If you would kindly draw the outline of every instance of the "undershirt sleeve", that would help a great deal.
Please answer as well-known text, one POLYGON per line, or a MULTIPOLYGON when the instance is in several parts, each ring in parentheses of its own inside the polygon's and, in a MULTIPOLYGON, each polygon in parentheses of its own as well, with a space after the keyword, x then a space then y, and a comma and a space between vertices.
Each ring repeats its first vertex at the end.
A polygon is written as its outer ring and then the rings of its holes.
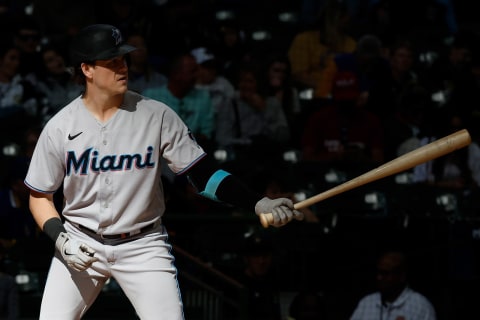
POLYGON ((219 169, 209 161, 208 156, 190 169, 186 173, 189 181, 196 189, 199 194, 212 200, 221 202, 250 211, 254 211, 255 205, 262 197, 262 195, 256 193, 240 179, 226 171, 219 169))

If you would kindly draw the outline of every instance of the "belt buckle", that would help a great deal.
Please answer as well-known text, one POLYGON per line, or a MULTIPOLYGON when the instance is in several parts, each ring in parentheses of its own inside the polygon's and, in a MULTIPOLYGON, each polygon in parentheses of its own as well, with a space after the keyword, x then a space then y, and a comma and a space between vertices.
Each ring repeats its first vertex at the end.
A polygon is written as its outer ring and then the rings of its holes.
POLYGON ((103 232, 102 234, 99 234, 100 238, 104 240, 112 240, 121 239, 125 239, 129 237, 129 235, 128 233, 124 233, 110 236, 104 236, 103 232))
POLYGON ((139 229, 135 230, 129 233, 128 233, 124 235, 132 236, 142 233, 142 229, 139 229))
POLYGON ((156 223, 152 223, 152 224, 140 229, 135 230, 128 233, 123 233, 115 235, 115 238, 110 237, 108 236, 106 237, 102 234, 104 233, 98 234, 102 240, 126 239, 142 233, 150 229, 152 229, 158 224, 156 223))

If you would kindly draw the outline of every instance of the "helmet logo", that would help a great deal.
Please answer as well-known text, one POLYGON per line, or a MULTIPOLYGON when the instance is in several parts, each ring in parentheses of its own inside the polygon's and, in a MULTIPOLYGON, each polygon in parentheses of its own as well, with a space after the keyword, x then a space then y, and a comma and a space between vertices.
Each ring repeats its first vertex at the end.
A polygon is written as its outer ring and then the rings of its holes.
POLYGON ((112 36, 115 40, 115 45, 117 45, 121 43, 122 41, 122 37, 120 32, 117 28, 113 28, 112 31, 112 36))

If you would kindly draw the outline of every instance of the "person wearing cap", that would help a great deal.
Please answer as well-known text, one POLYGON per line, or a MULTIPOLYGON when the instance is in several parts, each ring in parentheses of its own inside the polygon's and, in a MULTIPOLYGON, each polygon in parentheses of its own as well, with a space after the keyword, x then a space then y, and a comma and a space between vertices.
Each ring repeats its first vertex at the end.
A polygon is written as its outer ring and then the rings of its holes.
POLYGON ((136 48, 125 43, 118 28, 107 24, 97 24, 84 27, 71 41, 71 61, 85 84, 84 92, 54 115, 45 125, 38 140, 24 182, 30 189, 29 206, 35 220, 41 229, 55 244, 55 250, 43 293, 39 319, 55 320, 80 319, 94 302, 108 280, 112 277, 116 280, 132 304, 141 320, 160 319, 184 319, 183 308, 175 266, 167 231, 162 222, 165 206, 161 177, 161 158, 177 176, 185 174, 201 195, 214 201, 247 208, 257 214, 271 212, 274 217, 273 227, 281 227, 293 219, 303 219, 302 213, 295 210, 290 199, 270 199, 254 193, 238 178, 211 165, 204 151, 180 117, 166 104, 143 96, 128 89, 128 69, 125 56, 136 48), (53 196, 57 191, 63 192, 64 204, 60 213, 54 205, 53 196))
POLYGON ((198 65, 196 88, 207 90, 210 94, 215 114, 218 114, 219 110, 225 108, 230 105, 235 93, 235 89, 233 85, 225 76, 220 73, 218 60, 210 50, 204 47, 199 47, 192 50, 191 53, 195 58, 198 65))

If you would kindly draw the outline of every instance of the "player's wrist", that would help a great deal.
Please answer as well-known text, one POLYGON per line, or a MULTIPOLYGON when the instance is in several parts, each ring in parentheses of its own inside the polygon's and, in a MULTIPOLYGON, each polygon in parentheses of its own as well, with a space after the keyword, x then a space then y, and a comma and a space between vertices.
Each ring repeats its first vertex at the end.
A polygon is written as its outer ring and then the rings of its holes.
POLYGON ((66 234, 66 230, 62 222, 59 218, 53 217, 45 222, 43 226, 43 232, 48 235, 48 237, 52 239, 55 243, 56 242, 60 234, 60 233, 65 232, 66 234))

